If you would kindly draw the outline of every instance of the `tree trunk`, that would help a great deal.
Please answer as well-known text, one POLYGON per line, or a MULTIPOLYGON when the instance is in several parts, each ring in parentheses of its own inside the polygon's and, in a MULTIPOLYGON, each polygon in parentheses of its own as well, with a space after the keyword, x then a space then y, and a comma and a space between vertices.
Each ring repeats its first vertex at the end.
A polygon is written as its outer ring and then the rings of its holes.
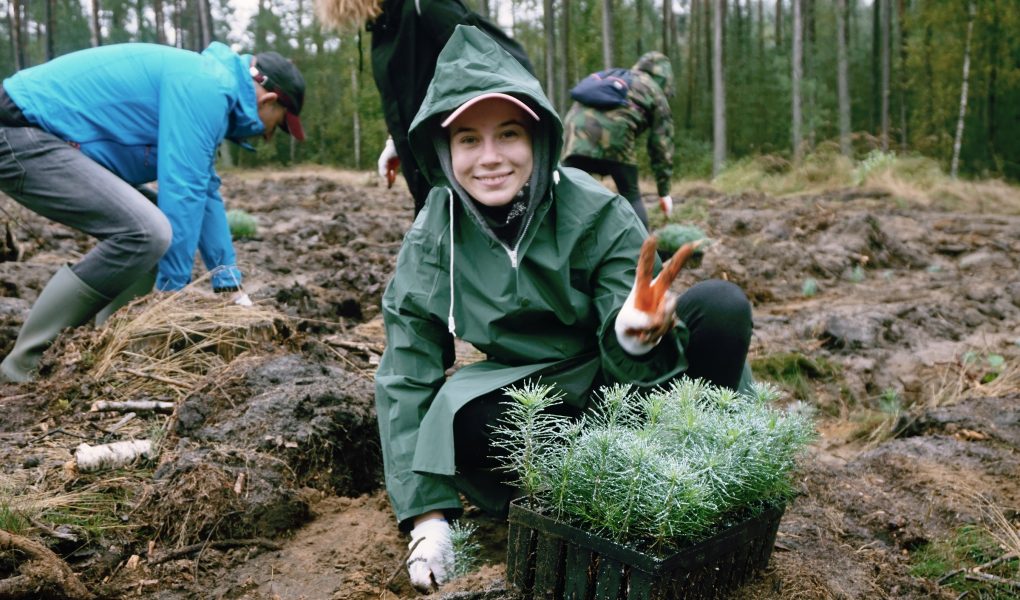
POLYGON ((487 20, 493 20, 490 13, 489 3, 488 0, 480 0, 479 5, 479 14, 487 20))
POLYGON ((882 0, 873 0, 872 29, 871 82, 871 132, 879 131, 881 120, 881 51, 881 22, 882 18, 881 9, 882 0))
POLYGON ((555 8, 553 0, 543 0, 543 21, 544 37, 545 87, 550 103, 555 107, 563 108, 559 106, 556 91, 557 91, 555 71, 556 40, 555 31, 555 8))
POLYGON ((175 47, 179 48, 183 48, 183 34, 182 11, 182 0, 174 0, 174 6, 173 25, 175 37, 175 47))
POLYGON ((561 100, 560 106, 561 112, 565 112, 571 103, 568 93, 569 85, 574 79, 570 49, 570 36, 571 32, 570 23, 571 11, 570 0, 560 0, 560 34, 558 38, 559 46, 558 95, 561 100))
POLYGON ((22 0, 11 0, 9 7, 10 15, 9 15, 12 52, 14 60, 14 66, 16 71, 20 70, 28 66, 26 62, 25 51, 24 28, 22 24, 22 0))
POLYGON ((46 0, 46 45, 45 56, 47 61, 51 60, 56 57, 55 50, 55 42, 57 29, 56 22, 56 0, 46 0))
MULTIPOLYGON (((671 57, 672 44, 671 35, 671 28, 670 24, 673 22, 672 3, 670 0, 664 0, 662 3, 662 53, 668 57, 671 57)), ((690 18, 688 18, 688 32, 690 29, 690 18)), ((692 1, 692 12, 693 10, 693 0, 692 1)), ((688 33, 688 43, 690 38, 688 33)))
POLYGON ((791 80, 792 114, 791 128, 793 149, 793 155, 795 163, 799 163, 801 159, 802 145, 802 135, 801 131, 802 121, 801 91, 802 69, 802 55, 803 49, 801 4, 800 0, 792 0, 792 71, 791 80))
POLYGON ((890 55, 891 11, 891 0, 880 0, 882 16, 881 23, 881 147, 883 152, 889 152, 890 105, 890 99, 891 59, 890 55))
POLYGON ((713 162, 713 177, 718 176, 724 167, 727 152, 726 147, 726 104, 724 62, 723 52, 724 46, 724 29, 726 0, 717 0, 714 10, 713 35, 713 124, 714 141, 713 162))
MULTIPOLYGON (((693 125, 693 107, 695 99, 695 75, 697 67, 697 54, 696 50, 699 46, 698 34, 700 30, 699 23, 699 12, 702 0, 691 0, 691 7, 688 21, 687 44, 687 88, 684 121, 685 129, 690 130, 693 125)), ((667 5, 670 0, 666 0, 667 5)))
POLYGON ((614 46, 612 4, 612 0, 602 0, 602 29, 603 41, 602 48, 604 69, 614 68, 614 46))
POLYGON ((645 0, 635 0, 635 8, 636 28, 635 26, 636 36, 634 34, 636 55, 639 57, 643 55, 643 16, 645 0))
MULTIPOLYGON (((352 119, 355 169, 361 169, 361 129, 359 103, 355 100, 352 119)), ((351 81, 353 98, 358 99, 360 95, 360 85, 357 65, 352 62, 351 73, 351 81)))
POLYGON ((777 48, 781 48, 783 45, 783 0, 776 0, 775 32, 775 43, 777 48))
POLYGON ((758 25, 757 30, 758 54, 759 62, 763 61, 765 53, 764 49, 765 41, 764 34, 765 24, 763 4, 764 0, 758 0, 757 7, 757 17, 758 25))
POLYGON ((99 0, 91 0, 92 14, 92 28, 91 47, 97 47, 102 44, 101 23, 100 4, 99 0))
POLYGON ((959 156, 962 142, 967 105, 970 59, 970 52, 973 29, 976 13, 975 5, 973 0, 968 1, 968 20, 964 54, 959 112, 953 149, 951 168, 951 178, 956 179, 958 174, 959 156))
POLYGON ((899 30, 899 48, 900 60, 898 88, 899 104, 901 150, 906 151, 908 147, 908 74, 907 70, 908 50, 907 44, 908 38, 908 28, 906 14, 905 0, 898 0, 898 17, 897 22, 899 30))
POLYGON ((197 34, 196 37, 196 50, 201 50, 207 47, 211 42, 211 24, 208 15, 208 0, 194 0, 196 15, 197 34))
POLYGON ((164 21, 163 4, 162 0, 153 0, 155 39, 157 44, 166 44, 166 39, 164 25, 164 21))
POLYGON ((989 68, 989 76, 987 92, 987 142, 988 152, 998 169, 1002 168, 997 151, 997 126, 996 122, 997 104, 998 60, 1000 44, 1000 16, 998 0, 992 0, 991 8, 993 12, 990 21, 991 25, 988 36, 989 68))
MULTIPOLYGON (((802 42, 803 80, 813 84, 817 79, 815 55, 817 47, 815 8, 815 0, 801 0, 802 21, 804 28, 802 35, 802 42)), ((817 85, 807 85, 807 93, 803 98, 803 112, 805 116, 807 149, 813 149, 816 141, 815 118, 817 107, 817 85)))
POLYGON ((842 154, 848 157, 852 156, 850 108, 848 55, 847 48, 847 0, 836 0, 835 10, 836 14, 837 56, 837 80, 840 149, 842 154))

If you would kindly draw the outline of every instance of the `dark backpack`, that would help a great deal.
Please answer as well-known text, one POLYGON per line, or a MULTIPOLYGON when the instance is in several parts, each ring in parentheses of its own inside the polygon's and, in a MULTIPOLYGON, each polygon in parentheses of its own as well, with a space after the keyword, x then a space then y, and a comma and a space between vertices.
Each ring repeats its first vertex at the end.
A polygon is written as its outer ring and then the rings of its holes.
POLYGON ((614 68, 593 73, 584 78, 570 90, 571 97, 576 101, 587 106, 602 109, 611 109, 627 105, 627 99, 633 80, 633 73, 630 69, 620 68, 614 68))

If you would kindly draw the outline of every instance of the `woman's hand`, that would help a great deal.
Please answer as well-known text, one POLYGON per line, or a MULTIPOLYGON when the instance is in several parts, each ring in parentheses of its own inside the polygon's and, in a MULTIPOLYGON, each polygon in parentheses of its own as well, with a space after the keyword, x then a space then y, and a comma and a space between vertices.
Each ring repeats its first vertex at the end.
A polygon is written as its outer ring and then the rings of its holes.
POLYGON ((414 527, 411 532, 410 553, 407 562, 409 577, 414 587, 423 592, 430 592, 447 581, 448 574, 452 569, 454 559, 449 525, 441 511, 432 511, 414 518, 414 527))
POLYGON ((643 355, 650 351, 675 324, 675 310, 678 296, 669 289, 682 267, 700 244, 700 240, 683 245, 665 265, 661 273, 653 279, 652 274, 657 244, 657 239, 650 235, 642 245, 637 267, 635 283, 625 303, 616 318, 615 327, 617 338, 624 350, 633 355, 643 355))

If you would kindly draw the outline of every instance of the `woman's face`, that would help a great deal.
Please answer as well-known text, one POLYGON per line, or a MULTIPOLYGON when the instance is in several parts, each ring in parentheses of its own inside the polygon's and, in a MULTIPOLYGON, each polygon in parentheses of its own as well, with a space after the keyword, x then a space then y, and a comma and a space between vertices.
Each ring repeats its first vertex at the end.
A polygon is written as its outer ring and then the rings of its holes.
POLYGON ((487 99, 469 107, 449 125, 451 154, 453 173, 458 183, 478 202, 486 206, 496 207, 508 204, 529 179, 533 168, 533 155, 530 128, 534 121, 524 110, 508 101, 500 99, 487 99))

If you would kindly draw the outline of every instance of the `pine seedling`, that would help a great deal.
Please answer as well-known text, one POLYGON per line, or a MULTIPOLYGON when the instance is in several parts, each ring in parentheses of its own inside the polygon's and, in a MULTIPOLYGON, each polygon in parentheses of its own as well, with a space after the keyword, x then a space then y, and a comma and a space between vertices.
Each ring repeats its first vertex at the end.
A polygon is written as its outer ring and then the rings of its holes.
POLYGON ((473 538, 478 528, 474 525, 456 521, 450 527, 450 538, 452 549, 452 564, 447 564, 447 573, 452 580, 466 575, 478 569, 480 561, 481 545, 473 538))
POLYGON ((231 209, 226 212, 227 222, 233 239, 237 240, 242 239, 250 239, 255 237, 257 232, 257 222, 254 217, 245 211, 240 209, 231 209))
POLYGON ((547 409, 561 402, 562 394, 553 394, 553 387, 532 382, 527 382, 521 387, 511 387, 506 390, 510 400, 502 404, 507 407, 507 412, 494 429, 493 445, 506 453, 502 468, 516 476, 515 484, 521 486, 532 500, 537 492, 546 488, 548 483, 547 473, 552 470, 547 463, 549 458, 555 455, 554 448, 557 439, 562 437, 561 433, 565 417, 548 414, 547 409))

